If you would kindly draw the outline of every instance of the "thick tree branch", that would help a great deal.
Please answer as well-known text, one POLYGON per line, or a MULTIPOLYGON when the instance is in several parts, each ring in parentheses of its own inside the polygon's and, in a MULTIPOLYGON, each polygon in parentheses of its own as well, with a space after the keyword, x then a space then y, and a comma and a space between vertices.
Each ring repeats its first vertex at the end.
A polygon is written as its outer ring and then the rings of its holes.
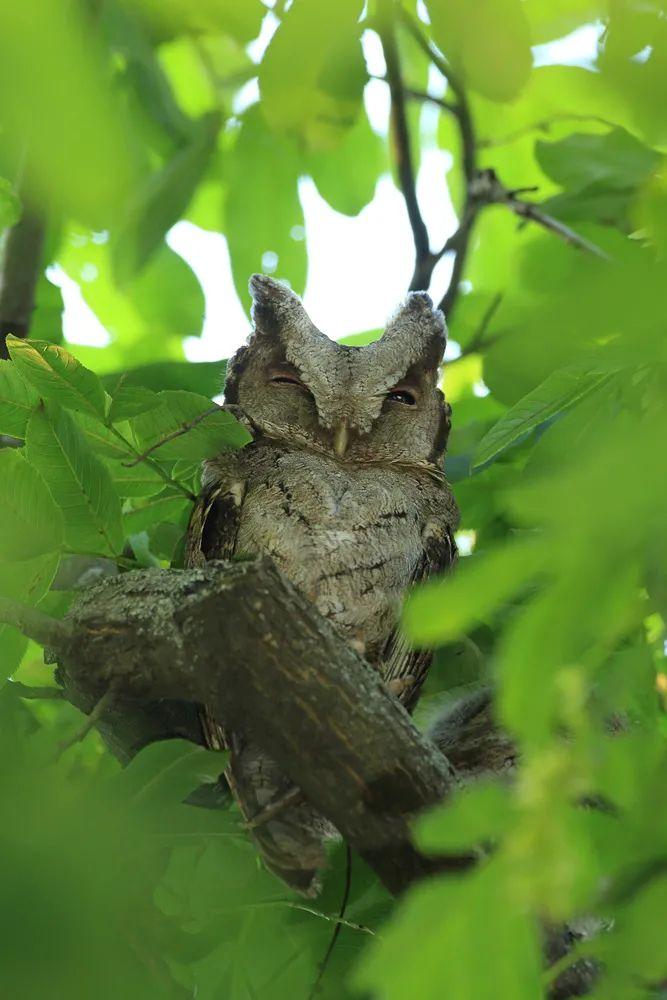
POLYGON ((10 228, 4 236, 0 260, 0 358, 8 359, 6 337, 9 333, 22 338, 27 337, 35 302, 35 290, 41 274, 43 249, 45 236, 45 225, 43 217, 25 202, 23 215, 17 224, 10 228))
POLYGON ((394 12, 392 0, 381 0, 378 16, 378 31, 382 45, 386 64, 386 75, 391 97, 391 127, 398 177, 412 231, 415 251, 415 264, 410 286, 411 290, 428 289, 435 261, 430 249, 428 232, 420 210, 416 192, 415 175, 406 110, 406 91, 403 82, 395 30, 394 12))
POLYGON ((423 856, 412 843, 408 821, 415 813, 443 799, 456 784, 454 770, 432 741, 420 734, 401 705, 390 695, 375 671, 352 650, 318 611, 285 580, 268 559, 242 563, 210 563, 204 568, 185 571, 139 571, 103 581, 81 596, 66 620, 72 632, 55 645, 68 696, 88 713, 111 684, 125 705, 160 701, 203 703, 226 725, 252 732, 254 740, 273 757, 306 798, 336 826, 348 843, 366 859, 390 891, 400 892, 414 880, 437 870, 459 869, 473 863, 473 857, 433 858, 423 856))
POLYGON ((12 626, 29 638, 45 646, 56 646, 67 642, 71 637, 72 633, 68 624, 45 614, 36 609, 0 596, 0 623, 12 626))

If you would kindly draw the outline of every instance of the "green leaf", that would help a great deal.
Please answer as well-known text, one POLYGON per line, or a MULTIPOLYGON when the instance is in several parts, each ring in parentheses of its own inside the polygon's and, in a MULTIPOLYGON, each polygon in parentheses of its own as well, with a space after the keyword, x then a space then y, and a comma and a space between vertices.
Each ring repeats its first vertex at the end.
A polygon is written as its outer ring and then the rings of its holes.
POLYGON ((113 430, 103 424, 96 419, 81 413, 77 413, 75 419, 77 425, 84 434, 94 453, 107 459, 114 459, 118 461, 132 461, 136 456, 131 446, 126 444, 114 434, 113 430))
POLYGON ((403 624, 407 635, 414 642, 426 646, 454 640, 465 634, 468 629, 482 621, 501 604, 510 598, 549 564, 545 562, 545 545, 532 539, 528 541, 513 541, 482 554, 472 556, 462 561, 452 577, 427 583, 415 590, 408 600, 404 611, 403 624))
POLYGON ((419 818, 416 828, 417 843, 423 851, 434 853, 464 853, 475 847, 479 847, 497 839, 509 826, 514 818, 511 796, 507 786, 496 781, 481 781, 455 793, 451 801, 419 818))
POLYGON ((21 378, 13 362, 0 360, 0 434, 11 436, 19 439, 25 437, 25 430, 29 416, 37 403, 38 396, 35 390, 21 378))
POLYGON ((114 392, 108 416, 108 422, 113 424, 125 421, 156 408, 162 404, 156 393, 143 387, 122 385, 119 389, 114 392))
POLYGON ((49 203, 54 216, 71 214, 101 228, 124 201, 136 169, 131 155, 137 138, 131 119, 121 115, 121 105, 110 86, 111 74, 98 37, 81 5, 66 7, 51 0, 32 0, 29 9, 21 4, 3 4, 0 13, 0 117, 3 123, 3 147, 15 160, 23 159, 22 170, 37 203, 49 203))
POLYGON ((125 461, 117 461, 111 460, 106 463, 119 496, 128 498, 152 496, 158 493, 164 488, 165 482, 158 472, 145 462, 128 466, 125 461))
POLYGON ((611 189, 634 189, 646 181, 661 160, 660 154, 648 147, 622 128, 616 128, 606 133, 600 134, 573 133, 556 142, 538 141, 535 145, 535 156, 543 172, 561 186, 568 189, 582 189, 593 183, 600 183, 611 189))
POLYGON ((123 521, 126 535, 135 535, 165 521, 176 522, 181 520, 190 507, 190 502, 180 496, 161 496, 124 515, 123 521))
MULTIPOLYGON (((47 593, 55 575, 59 561, 59 554, 52 552, 18 562, 0 561, 0 595, 34 607, 47 593)), ((15 630, 0 624, 0 684, 18 667, 28 641, 15 630)))
POLYGON ((508 410, 481 441, 476 452, 473 467, 477 468, 494 459, 514 443, 541 424, 566 410, 609 381, 616 369, 597 370, 579 365, 553 372, 547 379, 508 410))
POLYGON ((36 388, 41 395, 71 409, 103 419, 105 414, 105 401, 104 390, 98 377, 63 348, 41 341, 27 341, 9 335, 7 342, 9 353, 21 375, 36 388))
POLYGON ((532 65, 529 24, 521 0, 470 0, 465 5, 452 0, 428 0, 427 6, 430 14, 434 39, 465 84, 492 101, 510 101, 515 99, 528 81, 532 65))
POLYGON ((468 876, 425 880, 409 893, 390 923, 364 954, 361 966, 355 977, 356 986, 386 1000, 403 1000, 407 997, 418 997, 422 1000, 441 1000, 443 993, 454 998, 533 1000, 542 995, 540 987, 541 957, 537 923, 527 911, 509 870, 497 861, 492 861, 468 876))
POLYGON ((123 387, 142 386, 156 391, 165 390, 185 390, 210 398, 221 393, 225 375, 225 361, 191 363, 183 361, 163 361, 150 364, 143 365, 121 372, 115 372, 102 377, 103 384, 108 391, 113 394, 114 387, 118 384, 119 378, 123 378, 123 387))
POLYGON ((325 150, 333 148, 355 121, 360 110, 364 84, 367 78, 359 37, 359 20, 364 4, 359 0, 340 0, 336 3, 323 4, 318 0, 298 0, 288 11, 270 43, 260 66, 259 81, 263 112, 273 130, 302 138, 308 148, 325 150))
POLYGON ((0 177, 0 230, 15 225, 19 220, 21 216, 21 203, 15 192, 12 184, 5 177, 0 177))
POLYGON ((265 7, 257 0, 212 0, 200 0, 195 4, 185 0, 171 0, 167 4, 161 0, 121 0, 128 12, 142 21, 156 39, 162 40, 183 34, 200 35, 226 33, 245 44, 251 41, 259 32, 265 7))
POLYGON ((350 216, 356 215, 373 200, 377 182, 380 176, 389 169, 385 145, 371 129, 366 112, 362 109, 357 121, 334 150, 323 152, 313 152, 308 158, 308 168, 321 196, 337 211, 350 216), (350 169, 351 164, 355 164, 354 169, 350 169))
POLYGON ((149 807, 180 802, 201 783, 216 781, 224 769, 228 754, 209 750, 179 738, 153 743, 139 751, 121 772, 109 781, 110 788, 121 794, 124 801, 136 806, 149 807))
POLYGON ((0 560, 25 560, 60 549, 63 539, 63 518, 39 470, 27 462, 20 450, 5 448, 0 450, 0 506, 2 510, 0 521, 0 560))
POLYGON ((204 116, 193 128, 190 142, 178 151, 162 170, 150 178, 133 201, 112 240, 111 250, 114 275, 122 286, 139 273, 162 242, 167 232, 183 215, 199 182, 203 176, 216 145, 221 122, 218 112, 204 116))
POLYGON ((54 498, 62 510, 65 518, 65 543, 74 552, 93 553, 115 556, 121 552, 123 543, 120 504, 109 470, 94 454, 83 433, 68 414, 57 406, 47 404, 32 415, 27 427, 26 449, 29 460, 42 474, 47 481, 54 498))
POLYGON ((172 433, 183 431, 181 435, 161 445, 154 453, 157 459, 172 459, 185 458, 191 461, 213 457, 221 451, 233 448, 240 448, 251 440, 251 434, 229 413, 221 409, 214 410, 207 417, 188 429, 190 424, 215 405, 210 400, 193 393, 167 390, 158 394, 162 405, 158 408, 135 418, 131 424, 139 449, 143 452, 154 446, 172 433))
POLYGON ((227 159, 228 192, 226 206, 226 230, 236 291, 242 303, 249 302, 247 287, 248 277, 253 273, 275 271, 280 278, 288 280, 296 292, 301 293, 305 285, 307 265, 303 211, 298 197, 299 159, 294 148, 286 141, 268 131, 259 109, 256 105, 245 114, 236 142, 227 159), (276 255, 268 266, 266 254, 276 255))

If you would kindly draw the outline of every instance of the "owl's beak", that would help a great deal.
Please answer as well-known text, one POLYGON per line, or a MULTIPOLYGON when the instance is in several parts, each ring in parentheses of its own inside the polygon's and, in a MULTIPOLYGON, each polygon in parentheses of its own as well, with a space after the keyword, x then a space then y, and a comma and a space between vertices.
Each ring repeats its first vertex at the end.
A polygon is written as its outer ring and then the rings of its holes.
POLYGON ((341 457, 344 455, 349 443, 349 430, 348 425, 344 422, 342 422, 335 427, 333 443, 334 443, 334 451, 337 457, 341 457))

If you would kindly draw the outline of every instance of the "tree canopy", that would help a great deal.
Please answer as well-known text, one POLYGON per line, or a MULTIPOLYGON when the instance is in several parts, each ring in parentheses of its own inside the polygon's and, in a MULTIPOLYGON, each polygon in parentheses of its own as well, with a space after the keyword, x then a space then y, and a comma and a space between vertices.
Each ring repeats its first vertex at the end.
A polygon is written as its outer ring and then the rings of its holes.
POLYGON ((277 0, 271 9, 258 0, 30 0, 0 10, 0 348, 0 776, 0 983, 7 996, 237 999, 308 997, 335 926, 342 929, 319 990, 332 998, 528 1000, 548 995, 559 974, 580 957, 600 963, 592 997, 657 998, 667 977, 667 803, 666 532, 667 348, 664 293, 667 285, 667 7, 664 0, 277 0), (421 725, 473 684, 492 684, 496 715, 520 752, 516 774, 472 782, 415 823, 424 852, 485 850, 482 862, 467 872, 428 879, 394 901, 359 858, 353 859, 349 905, 338 917, 346 880, 344 846, 334 845, 322 896, 307 905, 262 869, 234 808, 200 809, 184 800, 221 771, 221 755, 178 739, 152 744, 122 768, 78 711, 62 699, 44 651, 9 623, 8 600, 62 617, 82 583, 137 567, 182 566, 183 541, 203 459, 248 442, 246 429, 216 405, 226 361, 188 362, 183 341, 201 333, 206 302, 197 276, 165 239, 179 219, 226 237, 238 300, 248 309, 247 279, 253 271, 271 271, 303 293, 309 264, 299 183, 308 176, 332 210, 357 217, 388 173, 402 194, 414 244, 413 288, 428 288, 437 274, 452 273, 442 300, 451 338, 443 386, 454 413, 446 470, 461 509, 458 571, 415 590, 403 612, 409 640, 438 650, 417 719, 421 725), (54 265, 72 281, 109 336, 106 347, 67 346, 54 265), (442 214, 453 204, 457 226, 439 246, 429 233, 417 182, 422 155, 435 148, 449 156, 441 178, 442 214), (544 928, 585 924, 597 930, 549 969, 543 962, 544 928), (595 31, 597 44, 587 64, 564 65, 553 41, 595 31), (371 126, 364 93, 385 86, 392 113, 383 128, 371 126), (368 46, 380 45, 385 70, 370 76, 368 46))

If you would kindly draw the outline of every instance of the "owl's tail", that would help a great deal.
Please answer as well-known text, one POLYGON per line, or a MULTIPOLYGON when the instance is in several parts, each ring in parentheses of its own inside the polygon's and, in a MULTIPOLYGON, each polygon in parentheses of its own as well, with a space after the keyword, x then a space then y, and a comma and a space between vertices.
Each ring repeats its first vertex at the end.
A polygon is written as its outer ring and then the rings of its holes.
POLYGON ((202 727, 207 744, 215 749, 227 749, 231 751, 230 761, 225 771, 225 777, 266 868, 291 888, 308 897, 315 897, 321 889, 320 874, 326 863, 324 841, 336 832, 303 798, 300 792, 264 752, 243 735, 225 731, 204 708, 201 714, 202 727))

